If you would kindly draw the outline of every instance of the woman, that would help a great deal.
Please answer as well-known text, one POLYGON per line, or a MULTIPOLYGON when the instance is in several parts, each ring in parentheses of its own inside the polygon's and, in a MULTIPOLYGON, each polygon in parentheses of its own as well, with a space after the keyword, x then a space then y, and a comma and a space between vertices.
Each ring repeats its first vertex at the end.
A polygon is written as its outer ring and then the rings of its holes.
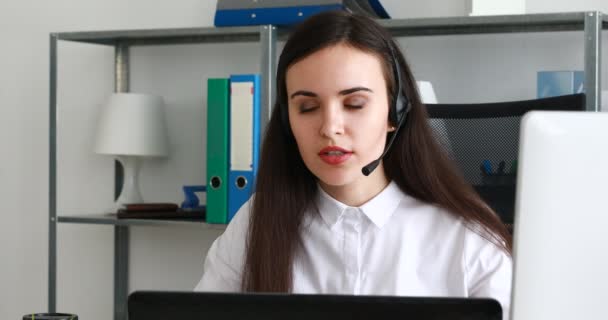
POLYGON ((411 72, 398 47, 388 32, 371 19, 343 12, 326 12, 310 18, 295 29, 286 43, 278 63, 276 102, 265 135, 254 197, 242 207, 225 231, 212 245, 205 261, 205 273, 195 290, 214 291, 320 293, 431 296, 492 297, 500 301, 507 316, 510 302, 512 261, 510 256, 511 238, 500 220, 456 171, 434 139, 411 72), (368 165, 381 157, 387 146, 389 150, 374 170, 368 165))

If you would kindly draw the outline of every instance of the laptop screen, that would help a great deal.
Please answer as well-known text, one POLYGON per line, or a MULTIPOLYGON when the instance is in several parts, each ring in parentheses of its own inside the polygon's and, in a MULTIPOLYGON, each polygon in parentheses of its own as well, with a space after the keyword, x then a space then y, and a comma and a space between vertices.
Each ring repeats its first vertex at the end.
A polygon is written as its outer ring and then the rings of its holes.
POLYGON ((252 320, 256 319, 277 320, 291 319, 314 320, 368 319, 377 320, 385 319, 466 320, 502 320, 502 311, 499 303, 491 299, 446 298, 330 295, 276 294, 207 293, 195 292, 177 292, 140 291, 130 294, 128 304, 129 320, 204 319, 243 319, 252 320))

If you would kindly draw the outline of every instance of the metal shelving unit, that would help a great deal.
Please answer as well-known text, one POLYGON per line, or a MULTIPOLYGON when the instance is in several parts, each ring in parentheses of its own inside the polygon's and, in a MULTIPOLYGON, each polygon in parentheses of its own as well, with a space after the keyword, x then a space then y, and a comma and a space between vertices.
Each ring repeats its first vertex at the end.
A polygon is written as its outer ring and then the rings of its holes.
POLYGON ((57 41, 70 41, 111 46, 115 47, 115 92, 129 92, 129 72, 130 62, 129 49, 134 46, 241 42, 258 42, 260 45, 261 61, 262 96, 261 127, 263 131, 269 118, 274 94, 274 84, 276 45, 276 27, 267 26, 218 28, 193 28, 171 29, 80 32, 54 33, 50 35, 50 90, 49 105, 50 109, 49 156, 49 254, 48 312, 56 312, 56 260, 57 252, 56 241, 57 223, 114 225, 114 319, 119 320, 127 319, 126 306, 128 292, 129 258, 129 227, 134 226, 200 224, 205 229, 222 229, 226 226, 208 224, 201 221, 191 220, 119 219, 113 216, 98 214, 94 215, 62 216, 57 214, 57 162, 57 53, 57 41))
MULTIPOLYGON (((115 92, 129 92, 129 48, 133 46, 186 44, 191 43, 260 42, 262 85, 262 130, 269 119, 275 90, 274 83, 276 60, 276 41, 288 35, 289 29, 278 30, 272 26, 251 27, 162 29, 55 33, 50 35, 50 79, 49 188, 49 311, 54 312, 56 307, 56 237, 57 223, 71 223, 113 225, 115 230, 114 295, 114 320, 126 319, 127 286, 128 282, 129 226, 189 224, 199 223, 206 229, 223 228, 201 222, 133 219, 124 220, 105 215, 58 216, 56 204, 56 166, 57 138, 56 134, 57 80, 57 41, 71 41, 112 46, 115 48, 115 92)), ((598 111, 601 104, 601 31, 608 28, 608 18, 600 12, 577 12, 571 13, 488 16, 382 20, 378 21, 397 37, 446 35, 486 34, 569 31, 582 31, 584 38, 584 54, 585 82, 587 98, 587 111, 598 111)))
POLYGON ((602 29, 608 29, 608 17, 601 12, 593 11, 591 12, 579 12, 517 15, 484 16, 462 17, 403 19, 380 20, 380 23, 391 31, 393 35, 398 37, 417 36, 450 35, 488 34, 511 33, 546 32, 569 31, 583 31, 584 41, 584 61, 586 104, 587 111, 599 111, 601 104, 601 69, 602 29))
POLYGON ((224 230, 227 225, 209 224, 199 219, 182 219, 178 218, 174 219, 118 219, 114 214, 94 214, 92 215, 80 215, 58 216, 56 221, 59 223, 88 224, 110 225, 119 226, 156 226, 179 225, 199 225, 203 227, 203 229, 210 230, 224 230))

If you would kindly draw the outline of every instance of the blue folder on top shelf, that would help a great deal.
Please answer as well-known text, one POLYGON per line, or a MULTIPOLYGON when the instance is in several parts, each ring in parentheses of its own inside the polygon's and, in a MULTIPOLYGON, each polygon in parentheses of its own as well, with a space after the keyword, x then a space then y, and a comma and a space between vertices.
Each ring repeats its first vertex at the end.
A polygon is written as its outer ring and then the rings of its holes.
POLYGON ((337 10, 344 10, 366 15, 376 18, 389 18, 388 14, 382 5, 379 0, 258 0, 254 1, 236 0, 218 0, 214 20, 214 26, 238 26, 271 24, 276 25, 292 25, 301 22, 310 16, 324 11, 337 10))
POLYGON ((260 139, 260 75, 231 75, 230 80, 230 157, 228 183, 228 220, 229 222, 238 210, 250 197, 254 189, 254 182, 257 171, 260 139))

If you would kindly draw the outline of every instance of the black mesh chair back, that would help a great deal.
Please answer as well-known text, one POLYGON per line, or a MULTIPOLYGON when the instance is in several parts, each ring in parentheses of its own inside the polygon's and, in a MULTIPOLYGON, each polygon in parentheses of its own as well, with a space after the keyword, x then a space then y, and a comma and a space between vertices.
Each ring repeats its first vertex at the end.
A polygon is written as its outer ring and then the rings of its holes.
POLYGON ((520 122, 523 115, 530 110, 585 111, 585 94, 574 94, 533 100, 492 103, 468 104, 427 104, 431 127, 440 143, 454 161, 464 177, 477 191, 480 195, 498 214, 505 224, 512 224, 514 214, 520 122))

